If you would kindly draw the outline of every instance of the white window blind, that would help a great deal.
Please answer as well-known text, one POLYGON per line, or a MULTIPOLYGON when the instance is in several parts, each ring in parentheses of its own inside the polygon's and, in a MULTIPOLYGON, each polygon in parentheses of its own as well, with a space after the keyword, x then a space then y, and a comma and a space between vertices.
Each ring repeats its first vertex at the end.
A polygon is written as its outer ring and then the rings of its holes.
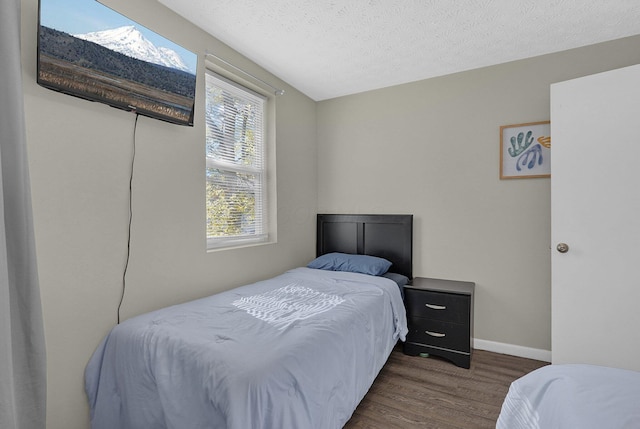
POLYGON ((206 75, 206 201, 207 242, 209 248, 240 245, 251 242, 266 241, 268 237, 266 201, 265 138, 264 123, 266 99, 209 71, 206 75))

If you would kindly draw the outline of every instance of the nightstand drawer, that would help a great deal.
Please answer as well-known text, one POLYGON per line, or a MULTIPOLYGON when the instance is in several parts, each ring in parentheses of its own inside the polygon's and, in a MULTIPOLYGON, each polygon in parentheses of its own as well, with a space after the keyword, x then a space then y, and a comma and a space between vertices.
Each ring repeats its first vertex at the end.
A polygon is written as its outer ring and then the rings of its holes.
POLYGON ((470 351, 470 337, 468 325, 445 322, 435 320, 412 317, 408 318, 409 332, 407 336, 407 342, 416 343, 427 345, 469 353, 470 351))
POLYGON ((470 315, 470 296, 464 295, 405 288, 405 299, 408 316, 415 316, 449 322, 463 324, 468 324, 470 315))

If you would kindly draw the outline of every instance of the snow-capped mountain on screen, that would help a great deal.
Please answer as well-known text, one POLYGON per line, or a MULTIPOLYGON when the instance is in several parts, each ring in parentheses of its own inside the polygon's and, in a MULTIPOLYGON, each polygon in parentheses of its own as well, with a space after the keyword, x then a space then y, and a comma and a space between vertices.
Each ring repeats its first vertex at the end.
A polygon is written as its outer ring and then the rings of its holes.
POLYGON ((145 38, 143 34, 133 26, 126 26, 113 29, 83 34, 76 34, 74 37, 92 42, 100 45, 113 51, 141 60, 192 73, 182 59, 178 53, 171 49, 164 47, 157 47, 152 42, 145 38))

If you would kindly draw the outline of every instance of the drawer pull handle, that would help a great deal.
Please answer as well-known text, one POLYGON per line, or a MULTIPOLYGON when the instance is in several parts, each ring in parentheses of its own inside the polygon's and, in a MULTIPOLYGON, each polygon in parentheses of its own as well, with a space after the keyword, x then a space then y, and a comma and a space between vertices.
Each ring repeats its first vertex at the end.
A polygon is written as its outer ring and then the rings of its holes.
POLYGON ((446 306, 445 306, 430 304, 426 303, 425 306, 431 309, 436 310, 445 310, 446 308, 446 306))
POLYGON ((429 331, 425 331, 426 334, 431 336, 433 337, 437 337, 442 338, 440 337, 445 337, 446 334, 442 333, 433 332, 429 331))

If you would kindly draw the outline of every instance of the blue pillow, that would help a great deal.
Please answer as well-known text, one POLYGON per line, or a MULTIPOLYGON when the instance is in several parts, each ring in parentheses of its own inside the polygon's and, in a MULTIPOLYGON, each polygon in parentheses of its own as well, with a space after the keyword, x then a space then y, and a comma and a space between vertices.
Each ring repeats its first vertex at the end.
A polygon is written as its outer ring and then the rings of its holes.
POLYGON ((372 275, 377 276, 381 275, 387 272, 392 263, 385 259, 367 255, 360 255, 340 253, 329 253, 320 256, 309 263, 306 267, 311 268, 335 271, 345 271, 372 275))
POLYGON ((382 276, 390 279, 396 282, 401 289, 401 291, 403 286, 408 284, 410 282, 409 281, 408 277, 398 273, 387 272, 382 275, 382 276))

